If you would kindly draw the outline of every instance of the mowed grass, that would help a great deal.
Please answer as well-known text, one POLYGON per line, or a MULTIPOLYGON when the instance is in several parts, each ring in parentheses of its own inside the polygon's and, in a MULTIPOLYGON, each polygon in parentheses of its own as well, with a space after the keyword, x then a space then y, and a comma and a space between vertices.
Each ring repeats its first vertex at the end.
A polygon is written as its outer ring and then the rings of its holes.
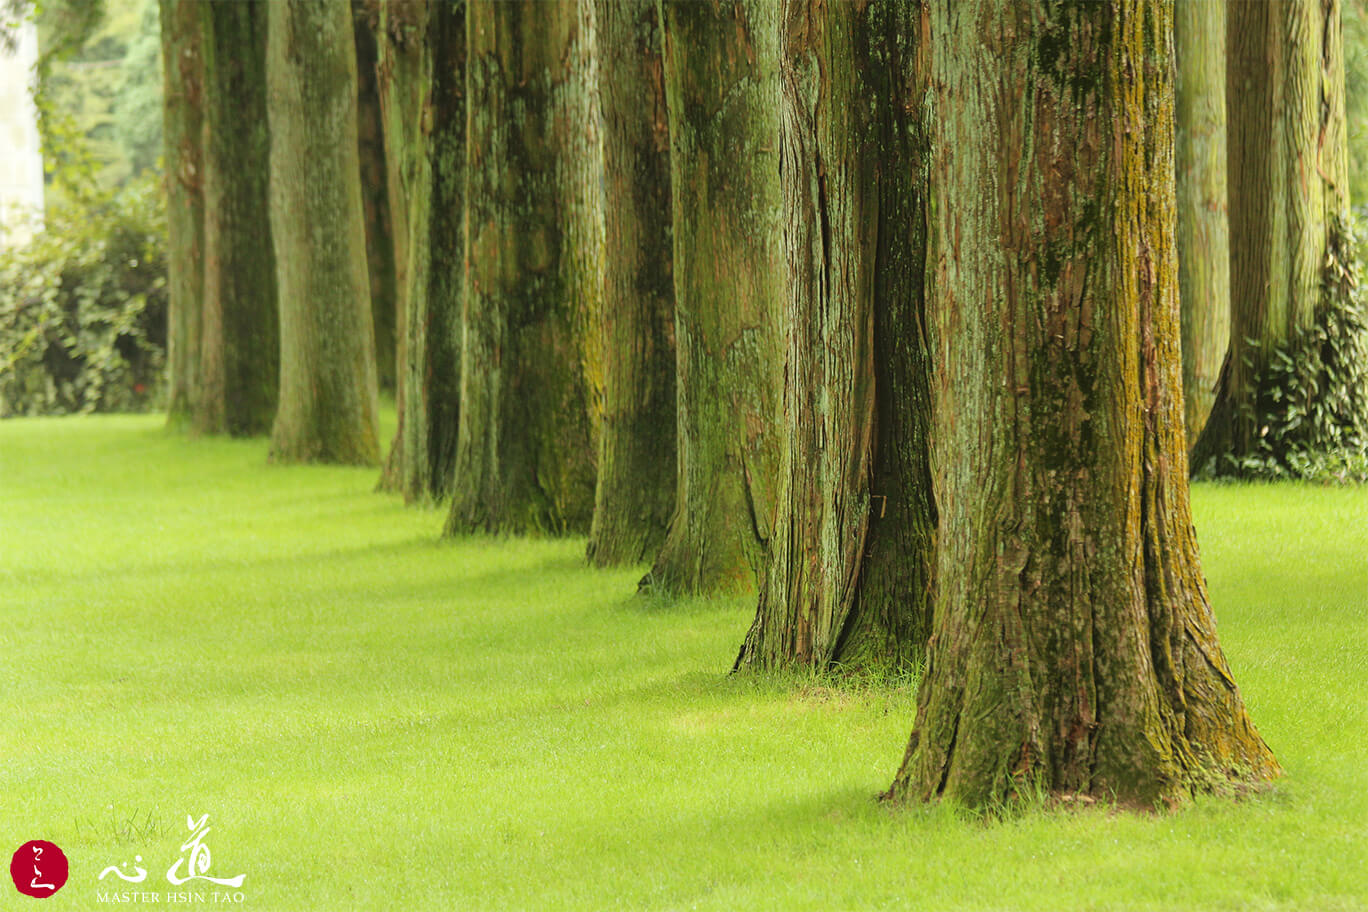
MULTIPOLYGON (((44 908, 104 908, 99 891, 170 891, 164 872, 181 856, 187 815, 210 814, 211 876, 244 875, 242 909, 868 909, 987 910, 1368 909, 1368 491, 1301 487, 1198 487, 1196 519, 1223 642, 1254 718, 1288 771, 1274 791, 1238 802, 1205 799, 1175 814, 1141 815, 1100 809, 1039 811, 983 822, 942 807, 890 810, 875 799, 897 770, 913 720, 913 691, 896 683, 839 691, 818 680, 734 678, 726 674, 753 612, 751 598, 652 602, 633 594, 641 569, 598 572, 582 567, 583 540, 438 540, 443 515, 373 493, 375 471, 267 465, 264 441, 187 440, 163 433, 157 416, 0 421, 0 835, 6 855, 30 838, 56 841, 71 860, 70 882, 44 908), (150 874, 137 889, 98 872, 137 855, 150 874)), ((0 908, 29 903, 5 884, 0 908)))

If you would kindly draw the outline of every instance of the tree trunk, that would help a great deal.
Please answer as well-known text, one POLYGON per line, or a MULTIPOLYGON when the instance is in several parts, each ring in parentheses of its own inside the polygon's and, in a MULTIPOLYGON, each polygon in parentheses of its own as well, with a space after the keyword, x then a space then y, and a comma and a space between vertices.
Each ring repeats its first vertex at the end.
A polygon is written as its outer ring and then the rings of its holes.
POLYGON ((204 25, 204 175, 205 212, 204 305, 201 328, 199 398, 192 423, 197 432, 254 435, 266 433, 275 414, 279 376, 279 340, 276 271, 269 213, 269 159, 271 138, 267 126, 266 75, 267 10, 271 3, 196 3, 204 25))
POLYGON ((1227 106, 1229 115, 1230 271, 1230 345, 1207 426, 1193 447, 1192 465, 1219 474, 1242 474, 1247 457, 1270 456, 1282 462, 1293 449, 1327 449, 1368 432, 1362 318, 1351 298, 1354 250, 1344 230, 1348 186, 1343 53, 1338 0, 1284 0, 1276 3, 1231 3, 1228 8, 1227 106), (1293 372, 1279 367, 1279 349, 1293 372))
POLYGON ((629 564, 652 558, 661 546, 674 508, 676 475, 674 301, 674 276, 672 271, 669 136, 656 5, 628 0, 596 0, 600 56, 599 83, 606 135, 604 145, 606 245, 604 255, 604 316, 602 328, 604 398, 594 515, 588 547, 588 561, 597 566, 629 564))
POLYGON ((902 800, 952 799, 981 808, 1025 794, 1087 795, 1136 806, 1178 802, 1194 791, 1239 789, 1278 776, 1279 767, 1250 721, 1219 645, 1200 567, 1189 508, 1183 418, 1175 229, 1171 4, 1156 0, 1059 5, 1043 0, 934 0, 932 24, 935 98, 934 185, 950 204, 935 209, 929 308, 933 363, 932 469, 939 516, 934 629, 909 749, 889 796, 902 800))
POLYGON ((383 120, 377 75, 378 54, 377 39, 378 17, 364 10, 361 0, 352 0, 356 52, 358 149, 372 318, 377 364, 377 383, 382 390, 394 391, 396 380, 396 310, 397 290, 396 247, 390 201, 383 120))
POLYGON ((429 502, 446 496, 453 476, 458 417, 464 222, 466 3, 409 1, 381 5, 379 82, 388 160, 399 292, 397 406, 398 424, 380 487, 402 493, 406 502, 429 502))
POLYGON ((1177 222, 1186 439, 1190 445, 1195 442, 1206 421, 1215 397, 1215 387, 1230 335, 1229 239, 1226 174, 1225 3, 1206 0, 1178 0, 1174 6, 1176 133, 1177 222))
POLYGON ((203 26, 201 14, 193 0, 160 0, 161 44, 164 79, 163 104, 163 133, 168 232, 168 426, 189 426, 199 397, 201 317, 204 304, 204 117, 203 26))
POLYGON ((642 585, 674 592, 702 592, 750 587, 759 571, 772 522, 779 443, 778 415, 782 397, 782 310, 785 285, 779 162, 780 146, 779 7, 770 0, 741 0, 727 5, 667 0, 663 4, 665 81, 670 123, 676 310, 678 476, 675 512, 662 550, 642 585))
POLYGON ((591 425, 591 382, 586 371, 589 320, 602 289, 597 277, 600 264, 589 219, 598 185, 593 71, 586 58, 592 53, 593 33, 574 0, 501 2, 472 0, 467 7, 469 129, 467 145, 464 323, 455 478, 447 533, 490 532, 586 533, 590 526, 594 488, 594 440, 591 425))
POLYGON ((378 463, 377 392, 373 332, 369 303, 356 129, 356 59, 349 6, 329 0, 292 0, 270 4, 269 107, 272 136, 271 171, 271 221, 276 245, 281 307, 281 365, 280 404, 272 434, 271 458, 282 462, 378 463))
POLYGON ((782 451, 774 532, 756 617, 737 662, 737 666, 912 666, 920 658, 929 629, 930 560, 933 531, 926 432, 929 419, 922 285, 925 251, 925 143, 919 107, 926 87, 922 7, 918 4, 827 4, 817 0, 788 0, 784 5, 783 119, 785 243, 789 270, 789 347, 784 394, 785 445, 782 451))

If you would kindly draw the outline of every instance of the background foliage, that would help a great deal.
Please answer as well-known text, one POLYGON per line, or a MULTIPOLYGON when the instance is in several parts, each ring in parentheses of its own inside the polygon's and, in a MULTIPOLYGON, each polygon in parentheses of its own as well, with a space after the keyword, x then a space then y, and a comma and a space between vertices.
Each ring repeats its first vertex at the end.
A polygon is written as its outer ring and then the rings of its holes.
POLYGON ((64 207, 49 216, 48 227, 25 248, 0 252, 0 417, 99 411, 144 411, 161 405, 167 308, 164 206, 156 179, 147 177, 84 208, 64 207))

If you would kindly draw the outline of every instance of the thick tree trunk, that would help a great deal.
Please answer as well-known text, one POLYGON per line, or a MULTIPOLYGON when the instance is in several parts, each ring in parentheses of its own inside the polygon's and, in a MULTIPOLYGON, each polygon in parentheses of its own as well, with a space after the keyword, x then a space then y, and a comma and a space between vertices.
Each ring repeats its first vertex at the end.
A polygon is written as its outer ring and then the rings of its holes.
POLYGON ((779 450, 778 416, 782 397, 782 311, 785 280, 779 170, 779 7, 770 0, 742 0, 726 5, 669 0, 663 2, 664 66, 670 126, 676 308, 678 476, 675 513, 662 550, 642 585, 681 593, 750 587, 760 569, 772 521, 779 450))
POLYGON ((604 258, 604 317, 602 321, 604 398, 594 515, 588 546, 588 560, 598 566, 629 564, 655 557, 674 511, 676 475, 674 301, 671 225, 669 141, 657 7, 637 0, 596 0, 599 43, 599 82, 605 132, 604 151, 606 240, 604 258))
POLYGON ((168 232, 168 424, 174 428, 190 425, 199 396, 201 323, 204 286, 204 127, 203 20, 194 0, 160 0, 161 46, 164 77, 163 133, 168 232))
MULTIPOLYGON (((1315 329, 1343 321, 1349 299, 1351 248, 1344 233, 1348 186, 1343 54, 1338 0, 1282 0, 1278 2, 1229 4, 1227 84, 1230 233, 1230 343, 1208 423, 1193 447, 1192 465, 1221 474, 1240 474, 1243 459, 1271 451, 1278 459, 1297 446, 1335 444, 1343 421, 1350 437, 1366 430, 1363 410, 1368 391, 1358 387, 1337 398, 1327 393, 1342 382, 1332 356, 1323 366, 1315 329), (1313 374, 1301 389, 1280 388, 1275 351, 1292 347, 1289 361, 1313 364, 1313 374), (1289 402, 1303 408, 1302 418, 1287 413, 1289 402)), ((1343 360, 1356 377, 1364 370, 1352 354, 1343 360)))
POLYGON ((294 0, 270 4, 269 108, 272 137, 271 166, 271 222, 276 245, 281 307, 281 365, 280 404, 272 433, 271 458, 287 462, 316 461, 358 464, 378 463, 378 410, 373 331, 370 311, 356 133, 356 60, 349 7, 331 0, 294 0))
POLYGON ((1225 3, 1208 0, 1176 0, 1174 11, 1176 73, 1175 148, 1177 195, 1177 222, 1186 439, 1191 446, 1204 426, 1215 397, 1215 387, 1230 336, 1229 233, 1227 211, 1227 161, 1225 69, 1225 3))
POLYGON ((381 5, 379 82, 387 152, 399 291, 397 407, 398 425, 381 480, 381 488, 401 492, 408 503, 441 499, 450 489, 454 466, 458 409, 464 230, 466 3, 409 1, 381 5))
POLYGON ((361 0, 353 0, 354 37, 357 54, 357 114, 358 148, 371 308, 377 364, 377 381, 381 389, 394 391, 396 379, 396 308, 397 292, 396 247, 390 201, 383 120, 377 75, 378 53, 377 41, 378 17, 365 11, 361 0))
POLYGON ((936 96, 934 184, 949 204, 935 209, 929 313, 933 355, 932 468, 939 519, 934 630, 908 754, 889 794, 904 801, 946 797, 980 808, 1024 794, 1089 795, 1138 806, 1181 801, 1193 791, 1235 789, 1273 778, 1280 769, 1250 721, 1219 644, 1202 577, 1189 508, 1184 438, 1175 228, 1170 4, 1157 0, 1058 5, 1042 0, 935 0, 931 25, 936 96))
POLYGON ((268 431, 276 409, 279 372, 279 339, 275 258, 271 233, 268 196, 270 141, 267 120, 266 81, 267 10, 270 3, 197 3, 204 29, 204 174, 205 212, 204 305, 201 328, 199 397, 192 421, 197 432, 255 436, 268 431))
POLYGON ((598 186, 591 17, 584 20, 575 0, 501 2, 473 0, 467 6, 469 127, 466 166, 466 272, 463 293, 464 321, 456 466, 448 533, 501 532, 587 533, 590 526, 594 488, 594 438, 591 425, 591 382, 586 370, 589 321, 601 292, 599 250, 589 220, 598 186))
POLYGON ((756 616, 737 665, 911 666, 919 659, 929 628, 930 561, 934 518, 930 500, 926 430, 930 418, 923 316, 925 143, 920 114, 925 70, 922 8, 917 4, 828 4, 815 0, 788 0, 784 5, 783 119, 785 242, 790 278, 788 307, 789 347, 784 394, 785 445, 779 470, 775 526, 756 616))

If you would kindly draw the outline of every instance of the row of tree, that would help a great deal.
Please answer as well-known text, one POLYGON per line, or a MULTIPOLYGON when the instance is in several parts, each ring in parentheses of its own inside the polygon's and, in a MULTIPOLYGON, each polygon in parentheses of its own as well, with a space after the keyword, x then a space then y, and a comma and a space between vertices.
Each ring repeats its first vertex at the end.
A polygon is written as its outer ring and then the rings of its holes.
POLYGON ((592 564, 652 564, 642 586, 683 593, 759 586, 758 612, 737 659, 738 668, 924 666, 915 733, 890 795, 987 803, 1039 788, 1146 803, 1250 785, 1278 775, 1278 765, 1250 722, 1217 641, 1187 503, 1188 446, 1228 467, 1259 445, 1289 339, 1343 338, 1302 361, 1300 379, 1346 390, 1343 408, 1320 409, 1306 442, 1334 446, 1363 431, 1361 371, 1342 358, 1362 345, 1346 227, 1343 73, 1336 0, 1232 3, 1228 69, 1222 4, 1172 0, 916 0, 870 4, 793 0, 513 0, 221 3, 162 0, 172 241, 171 418, 205 432, 271 433, 274 458, 376 462, 376 326, 391 326, 399 424, 380 481, 410 501, 449 500, 446 533, 587 533, 592 564), (357 105, 372 86, 384 168, 358 159, 357 105))

